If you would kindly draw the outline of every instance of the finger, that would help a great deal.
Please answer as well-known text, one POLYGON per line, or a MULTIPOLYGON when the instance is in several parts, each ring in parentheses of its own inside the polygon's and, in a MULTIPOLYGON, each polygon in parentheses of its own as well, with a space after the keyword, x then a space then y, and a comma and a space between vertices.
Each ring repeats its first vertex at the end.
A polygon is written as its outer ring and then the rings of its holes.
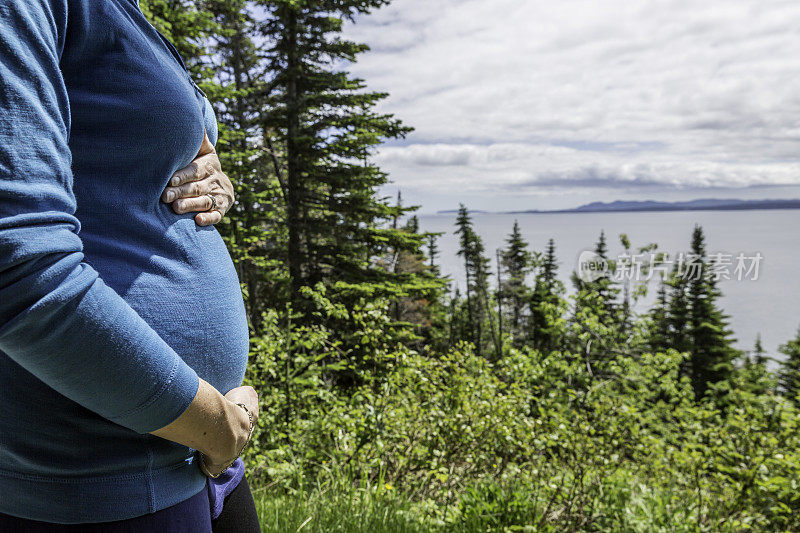
POLYGON ((219 161, 215 153, 206 155, 198 156, 194 161, 182 169, 178 170, 171 179, 169 185, 173 186, 177 186, 194 181, 200 180, 212 175, 219 170, 219 161))
POLYGON ((170 180, 169 186, 177 186, 192 181, 196 181, 202 179, 215 172, 215 162, 219 162, 215 153, 212 154, 199 154, 190 164, 174 173, 170 180))
POLYGON ((183 198, 173 202, 173 209, 176 213, 181 214, 191 212, 207 211, 212 208, 213 204, 212 200, 206 195, 189 198, 183 198))
POLYGON ((199 161, 196 159, 185 167, 175 172, 171 178, 169 185, 173 186, 177 186, 187 182, 197 180, 201 178, 200 173, 202 169, 199 161))
POLYGON ((199 213, 195 216, 196 223, 200 226, 207 226, 219 223, 223 219, 222 215, 219 211, 215 210, 213 211, 207 211, 199 213))
POLYGON ((181 198, 189 198, 198 197, 208 193, 212 192, 212 180, 206 179, 196 181, 192 181, 176 187, 167 187, 164 191, 162 195, 165 202, 171 202, 181 198))

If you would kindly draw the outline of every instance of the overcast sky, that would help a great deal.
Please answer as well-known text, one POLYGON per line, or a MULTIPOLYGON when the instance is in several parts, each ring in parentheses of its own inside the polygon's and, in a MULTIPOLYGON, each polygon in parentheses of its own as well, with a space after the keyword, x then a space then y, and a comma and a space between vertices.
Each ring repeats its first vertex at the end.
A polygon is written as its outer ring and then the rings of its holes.
POLYGON ((394 0, 393 4, 348 26, 347 35, 372 47, 351 70, 373 89, 392 93, 380 110, 393 113, 416 130, 405 140, 382 147, 376 159, 395 183, 384 192, 402 191, 409 200, 423 205, 422 213, 452 208, 464 201, 470 208, 494 210, 563 208, 596 200, 635 199, 683 199, 714 197, 800 198, 800 2, 772 0, 394 0))

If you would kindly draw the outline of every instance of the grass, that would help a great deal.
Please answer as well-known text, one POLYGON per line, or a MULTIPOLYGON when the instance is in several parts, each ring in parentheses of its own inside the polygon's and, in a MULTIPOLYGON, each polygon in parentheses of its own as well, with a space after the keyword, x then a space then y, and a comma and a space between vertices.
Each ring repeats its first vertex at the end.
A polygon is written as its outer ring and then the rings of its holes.
POLYGON ((699 526, 691 516, 689 500, 678 497, 666 487, 649 488, 632 478, 608 486, 594 503, 597 507, 592 520, 584 527, 559 519, 560 511, 547 513, 549 519, 543 519, 543 508, 535 503, 536 497, 523 481, 502 490, 481 491, 469 490, 463 494, 461 511, 452 524, 445 524, 435 516, 442 516, 441 510, 425 504, 410 502, 391 487, 376 486, 360 488, 340 484, 327 488, 317 487, 295 492, 268 486, 252 488, 263 532, 298 532, 399 533, 434 532, 473 533, 492 531, 508 532, 603 531, 629 531, 633 533, 669 533, 709 531, 731 532, 745 529, 741 522, 727 523, 711 528, 699 526))
POLYGON ((413 533, 430 531, 430 527, 425 527, 419 523, 411 505, 395 495, 389 490, 361 489, 351 489, 315 490, 299 493, 289 493, 272 489, 268 487, 253 488, 253 493, 263 532, 300 532, 304 533, 321 532, 359 532, 380 533, 384 532, 413 533))

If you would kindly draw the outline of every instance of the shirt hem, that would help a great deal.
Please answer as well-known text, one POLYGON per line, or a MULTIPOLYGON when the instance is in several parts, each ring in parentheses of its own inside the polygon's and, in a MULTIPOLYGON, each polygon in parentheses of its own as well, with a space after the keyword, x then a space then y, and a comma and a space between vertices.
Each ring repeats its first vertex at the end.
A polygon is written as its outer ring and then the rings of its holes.
POLYGON ((206 485, 206 477, 191 459, 181 463, 139 473, 99 476, 50 476, 30 474, 0 470, 0 512, 17 517, 51 523, 72 524, 107 522, 134 518, 166 508, 181 502, 197 494, 206 485))

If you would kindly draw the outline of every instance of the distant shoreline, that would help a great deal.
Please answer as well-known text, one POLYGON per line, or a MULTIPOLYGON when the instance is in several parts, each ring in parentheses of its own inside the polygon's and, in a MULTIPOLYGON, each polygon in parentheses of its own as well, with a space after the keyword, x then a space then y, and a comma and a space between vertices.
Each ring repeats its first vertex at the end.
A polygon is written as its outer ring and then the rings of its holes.
MULTIPOLYGON (((650 212, 699 211, 727 211, 800 209, 800 199, 782 200, 734 200, 700 199, 685 202, 627 201, 617 201, 608 203, 596 202, 570 209, 552 210, 520 210, 496 212, 477 210, 469 212, 473 214, 557 214, 570 213, 574 214, 595 213, 650 212)), ((442 210, 434 213, 440 215, 457 214, 459 210, 442 210)))

